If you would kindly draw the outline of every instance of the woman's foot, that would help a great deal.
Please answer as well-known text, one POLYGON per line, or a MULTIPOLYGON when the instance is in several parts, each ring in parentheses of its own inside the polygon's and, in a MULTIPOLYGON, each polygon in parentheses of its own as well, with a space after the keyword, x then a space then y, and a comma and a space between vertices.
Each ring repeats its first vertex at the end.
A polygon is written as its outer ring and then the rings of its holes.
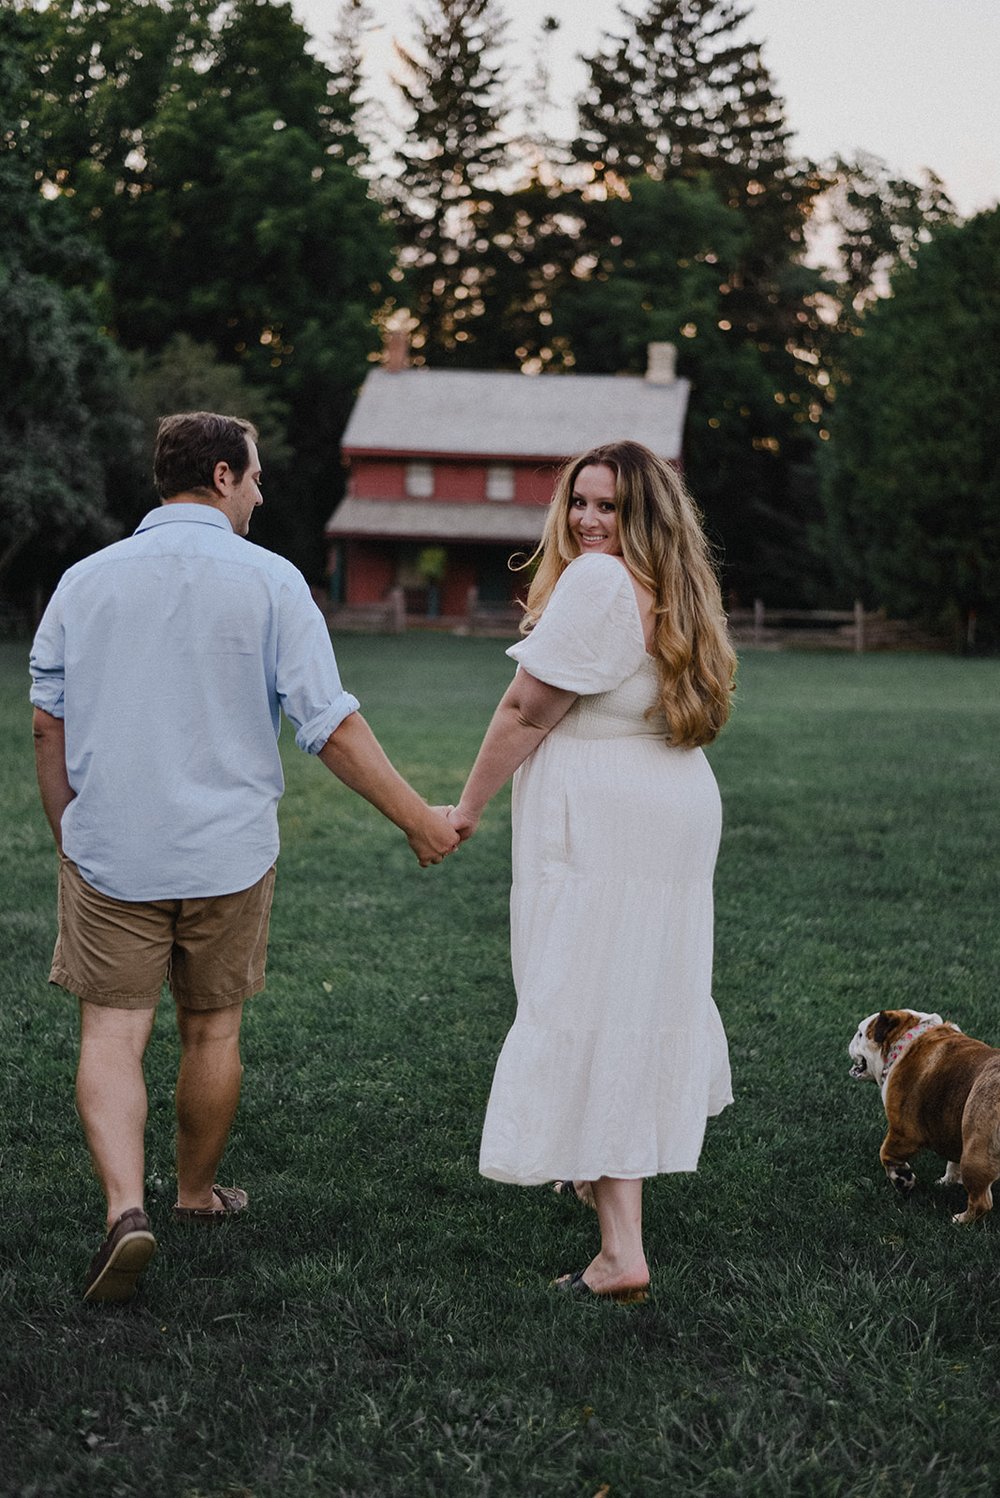
POLYGON ((586 1292, 619 1300, 644 1299, 651 1279, 645 1257, 628 1262, 614 1259, 601 1251, 583 1271, 561 1277, 553 1282, 555 1287, 580 1293, 586 1292))
POLYGON ((553 1184, 553 1191, 558 1195, 578 1200, 583 1205, 595 1208, 594 1196, 591 1182, 583 1180, 556 1180, 553 1184))
POLYGON ((563 1276, 552 1282, 554 1288, 578 1298, 607 1300, 619 1304, 640 1304, 648 1298, 648 1287, 635 1287, 599 1292, 592 1290, 585 1280, 583 1270, 573 1274, 563 1276))

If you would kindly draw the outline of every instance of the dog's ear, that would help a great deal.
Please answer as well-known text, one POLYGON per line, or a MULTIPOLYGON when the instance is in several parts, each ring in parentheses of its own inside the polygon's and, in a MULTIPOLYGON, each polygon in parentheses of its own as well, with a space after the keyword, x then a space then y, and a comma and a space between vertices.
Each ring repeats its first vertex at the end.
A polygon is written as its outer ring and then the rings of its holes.
POLYGON ((889 1031, 892 1025, 893 1021, 889 1013, 882 1011, 877 1015, 872 1032, 872 1039, 876 1045, 881 1045, 889 1031))

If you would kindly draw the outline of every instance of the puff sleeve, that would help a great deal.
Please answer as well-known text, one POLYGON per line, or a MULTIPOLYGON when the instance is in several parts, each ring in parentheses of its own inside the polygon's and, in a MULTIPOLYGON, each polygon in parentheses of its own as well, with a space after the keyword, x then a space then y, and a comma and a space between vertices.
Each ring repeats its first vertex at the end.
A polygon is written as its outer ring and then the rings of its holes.
POLYGON ((505 652, 538 679, 550 685, 586 696, 612 690, 634 673, 645 659, 645 646, 640 618, 631 580, 623 564, 611 556, 601 554, 576 558, 562 573, 541 616, 529 635, 505 652))

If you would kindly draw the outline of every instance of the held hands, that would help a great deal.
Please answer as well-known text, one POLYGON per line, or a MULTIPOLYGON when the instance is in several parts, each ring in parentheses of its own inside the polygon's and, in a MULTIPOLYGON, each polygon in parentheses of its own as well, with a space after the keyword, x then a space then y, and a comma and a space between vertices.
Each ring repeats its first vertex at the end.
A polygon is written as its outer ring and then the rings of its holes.
POLYGON ((428 809, 420 827, 407 834, 408 841, 422 868, 439 863, 472 835, 478 826, 479 816, 467 812, 460 806, 435 806, 428 809))
POLYGON ((462 843, 472 836, 478 827, 479 817, 464 810, 461 805, 448 809, 448 820, 450 824, 458 833, 462 843))
POLYGON ((439 863, 459 846, 461 838, 447 819, 452 808, 445 806, 427 807, 426 815, 420 826, 407 834, 407 839, 422 868, 439 863))

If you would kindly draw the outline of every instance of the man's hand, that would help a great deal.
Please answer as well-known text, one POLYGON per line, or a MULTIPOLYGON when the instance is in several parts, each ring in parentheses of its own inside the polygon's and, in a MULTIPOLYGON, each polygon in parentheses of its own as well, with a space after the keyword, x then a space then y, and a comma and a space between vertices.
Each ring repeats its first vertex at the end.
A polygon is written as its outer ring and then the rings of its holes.
POLYGON ((335 730, 319 754, 320 761, 347 786, 367 800, 404 832, 422 868, 440 861, 458 846, 459 836, 447 821, 448 807, 430 807, 392 765, 360 712, 352 712, 335 730))
POLYGON ((420 826, 407 834, 408 841, 422 868, 439 863, 459 846, 460 837, 449 821, 449 813, 454 809, 444 806, 426 807, 427 814, 420 826))

